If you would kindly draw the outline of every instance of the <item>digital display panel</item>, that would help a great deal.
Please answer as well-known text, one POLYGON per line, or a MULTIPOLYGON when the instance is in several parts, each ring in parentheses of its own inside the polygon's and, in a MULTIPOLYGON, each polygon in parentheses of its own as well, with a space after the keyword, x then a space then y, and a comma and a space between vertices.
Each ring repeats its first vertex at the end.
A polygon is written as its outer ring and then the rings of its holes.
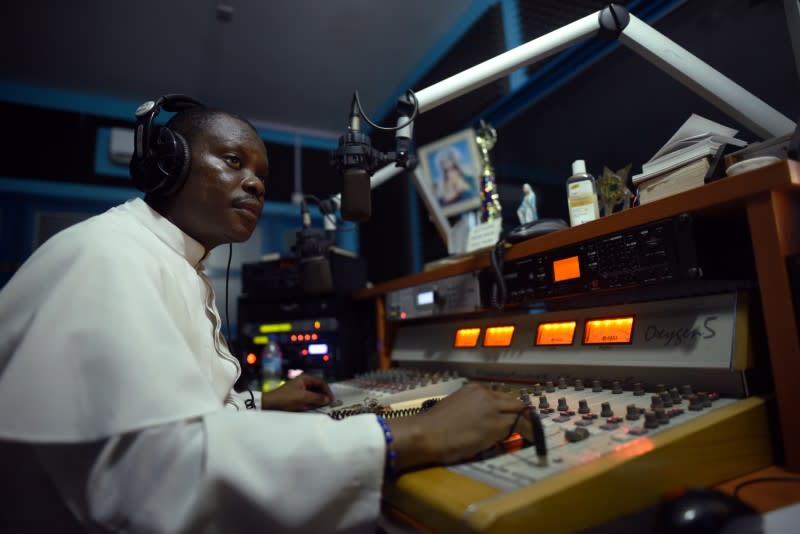
POLYGON ((419 306, 430 305, 434 303, 434 291, 430 290, 432 291, 427 291, 417 294, 416 300, 416 304, 419 306))
POLYGON ((553 261, 553 278, 555 282, 557 282, 579 278, 581 275, 580 271, 579 258, 577 255, 562 259, 553 261))
POLYGON ((588 320, 585 325, 584 344, 623 344, 630 343, 632 339, 632 333, 634 322, 634 316, 631 316, 588 320))
POLYGON ((483 345, 485 347, 506 347, 510 346, 514 334, 515 326, 511 325, 501 326, 488 327, 485 334, 483 345))
POLYGON ((454 345, 455 348, 467 348, 476 347, 481 330, 480 328, 462 328, 456 330, 454 345))
POLYGON ((309 354, 314 355, 326 354, 329 352, 328 348, 329 348, 327 344, 323 343, 319 343, 313 344, 313 343, 308 345, 309 354))
POLYGON ((558 345, 572 345, 576 326, 576 321, 566 321, 564 322, 558 322, 542 323, 538 325, 535 345, 539 346, 558 345))
POLYGON ((273 324, 263 324, 259 326, 259 332, 265 334, 283 332, 288 332, 292 330, 292 323, 275 323, 273 324))

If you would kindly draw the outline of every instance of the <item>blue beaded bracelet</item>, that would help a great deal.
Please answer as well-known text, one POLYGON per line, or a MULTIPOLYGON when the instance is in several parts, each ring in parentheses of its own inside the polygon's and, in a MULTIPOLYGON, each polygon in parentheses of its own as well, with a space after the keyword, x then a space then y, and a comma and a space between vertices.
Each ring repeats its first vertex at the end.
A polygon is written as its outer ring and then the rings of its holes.
POLYGON ((386 456, 385 471, 388 476, 394 476, 396 472, 396 462, 397 452, 393 447, 394 438, 390 428, 386 420, 380 416, 376 416, 377 421, 381 425, 386 443, 386 456))

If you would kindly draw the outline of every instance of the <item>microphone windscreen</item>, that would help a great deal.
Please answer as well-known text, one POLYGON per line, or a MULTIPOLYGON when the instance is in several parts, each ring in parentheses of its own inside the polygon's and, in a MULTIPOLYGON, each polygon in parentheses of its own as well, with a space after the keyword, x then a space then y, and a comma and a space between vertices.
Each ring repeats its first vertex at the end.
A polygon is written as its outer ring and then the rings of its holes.
POLYGON ((342 218, 349 221, 364 221, 370 218, 371 210, 371 202, 370 177, 366 170, 357 168, 352 168, 345 171, 343 175, 343 179, 341 205, 341 210, 342 218))
POLYGON ((324 256, 315 256, 300 259, 300 268, 302 288, 305 294, 313 295, 325 293, 333 291, 333 278, 329 260, 324 256))

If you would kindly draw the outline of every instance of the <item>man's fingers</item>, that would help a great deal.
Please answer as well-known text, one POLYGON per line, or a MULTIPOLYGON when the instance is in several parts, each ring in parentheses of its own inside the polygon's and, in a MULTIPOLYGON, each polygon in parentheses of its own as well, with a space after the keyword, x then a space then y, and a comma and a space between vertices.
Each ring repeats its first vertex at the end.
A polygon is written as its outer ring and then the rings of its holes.
POLYGON ((323 394, 328 397, 328 402, 332 402, 334 399, 334 395, 328 384, 322 379, 318 377, 311 375, 307 375, 303 374, 305 386, 306 384, 306 389, 311 389, 319 392, 323 394))
POLYGON ((308 405, 319 406, 323 406, 329 404, 331 401, 329 397, 323 394, 317 393, 312 391, 306 390, 306 391, 303 397, 304 402, 308 405))

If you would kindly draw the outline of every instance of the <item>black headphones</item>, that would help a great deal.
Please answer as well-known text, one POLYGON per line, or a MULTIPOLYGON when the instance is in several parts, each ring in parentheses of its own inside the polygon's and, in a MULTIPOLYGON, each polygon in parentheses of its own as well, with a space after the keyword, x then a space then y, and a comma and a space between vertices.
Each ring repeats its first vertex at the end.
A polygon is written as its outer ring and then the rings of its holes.
POLYGON ((191 160, 189 144, 183 136, 165 126, 154 125, 154 120, 162 108, 170 113, 198 107, 205 107, 203 103, 186 95, 176 94, 167 94, 154 101, 148 101, 139 106, 136 111, 136 120, 134 153, 129 167, 134 186, 147 194, 161 196, 168 196, 178 191, 185 181, 189 173, 191 160))

